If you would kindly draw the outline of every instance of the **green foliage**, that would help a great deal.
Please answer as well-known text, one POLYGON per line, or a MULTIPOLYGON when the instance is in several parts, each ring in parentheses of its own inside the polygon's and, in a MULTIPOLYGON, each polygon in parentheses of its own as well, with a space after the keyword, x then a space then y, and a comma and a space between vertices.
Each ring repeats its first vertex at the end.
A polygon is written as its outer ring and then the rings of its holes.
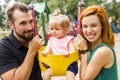
POLYGON ((0 5, 0 22, 1 26, 3 26, 3 22, 2 24, 4 17, 3 15, 2 17, 3 13, 1 8, 2 8, 0 5))
POLYGON ((7 21, 5 16, 5 12, 4 9, 5 5, 1 6, 0 4, 0 30, 2 28, 4 31, 7 27, 8 28, 6 23, 7 21))
MULTIPOLYGON (((120 2, 113 1, 112 3, 105 4, 105 9, 107 12, 108 16, 112 16, 113 20, 116 21, 118 21, 120 24, 120 12, 119 14, 120 10, 120 7, 119 9, 120 5, 120 2)), ((115 22, 115 23, 116 23, 117 22, 115 22)))
POLYGON ((58 0, 60 1, 56 0, 48 0, 47 2, 48 6, 53 14, 54 9, 59 8, 60 8, 61 12, 61 13, 66 14, 72 14, 77 20, 77 15, 78 11, 77 13, 78 7, 77 9, 79 0, 58 0))
MULTIPOLYGON (((48 7, 45 13, 47 12, 51 13, 49 12, 53 13, 54 9, 59 8, 60 8, 62 13, 65 14, 72 14, 77 21, 78 11, 78 5, 79 1, 82 1, 80 0, 15 0, 18 1, 23 2, 27 4, 28 5, 32 3, 41 2, 39 1, 44 1, 46 2, 46 6, 48 7)), ((120 16, 119 11, 120 13, 120 7, 119 9, 120 5, 120 2, 116 2, 116 0, 112 0, 112 2, 108 3, 107 4, 107 0, 83 0, 85 4, 86 5, 81 8, 83 9, 91 5, 101 5, 107 12, 108 16, 112 16, 114 20, 115 21, 116 21, 120 22, 120 16)), ((4 14, 6 13, 2 12, 0 12, 0 27, 4 25, 6 26, 5 23, 6 19, 4 14)), ((41 26, 42 21, 41 19, 37 19, 40 21, 37 21, 39 27, 40 26, 41 26)), ((36 13, 36 16, 39 18, 41 18, 39 13, 36 13)), ((10 0, 4 0, 8 3, 10 0)), ((5 8, 6 8, 6 6, 2 6, 5 8)), ((1 11, 1 7, 0 6, 0 11, 1 11)), ((46 16, 45 19, 46 21, 46 16)), ((8 27, 3 27, 6 28, 8 27)))
POLYGON ((19 1, 27 4, 28 5, 32 2, 34 1, 32 0, 17 0, 15 1, 19 1))
POLYGON ((67 0, 66 4, 67 14, 70 14, 68 13, 72 14, 75 18, 76 19, 77 19, 78 11, 78 6, 79 0, 67 0))
MULTIPOLYGON (((119 11, 120 13, 120 7, 119 9, 120 5, 120 2, 116 2, 116 0, 112 0, 112 1, 108 3, 108 0, 83 0, 85 4, 86 5, 81 8, 83 9, 89 6, 94 5, 99 5, 103 7, 106 11, 108 15, 108 17, 111 16, 113 17, 114 21, 118 21, 120 24, 120 16, 119 11)), ((53 12, 55 8, 59 7, 61 9, 62 13, 66 14, 70 14, 69 13, 73 15, 76 20, 77 20, 78 13, 77 15, 78 11, 78 7, 77 9, 78 6, 77 6, 80 0, 58 0, 60 1, 56 0, 47 0, 48 6, 50 8, 51 12, 53 12), (67 12, 65 12, 65 7, 67 10, 67 12), (64 3, 65 2, 67 3, 64 3)))

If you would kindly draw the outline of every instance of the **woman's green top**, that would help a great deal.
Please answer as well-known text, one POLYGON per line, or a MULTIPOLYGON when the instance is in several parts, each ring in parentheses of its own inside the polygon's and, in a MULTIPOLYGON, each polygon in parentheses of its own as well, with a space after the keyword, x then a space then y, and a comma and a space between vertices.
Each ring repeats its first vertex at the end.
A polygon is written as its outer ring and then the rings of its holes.
MULTIPOLYGON (((114 57, 114 62, 112 66, 113 67, 107 68, 102 68, 98 75, 94 80, 118 80, 118 76, 117 65, 116 55, 114 50, 111 46, 104 43, 101 43, 101 44, 97 46, 94 50, 90 51, 88 55, 88 63, 89 63, 92 57, 97 49, 103 46, 107 46, 108 47, 113 51, 114 57)), ((106 57, 107 57, 107 56, 106 55, 106 57)))

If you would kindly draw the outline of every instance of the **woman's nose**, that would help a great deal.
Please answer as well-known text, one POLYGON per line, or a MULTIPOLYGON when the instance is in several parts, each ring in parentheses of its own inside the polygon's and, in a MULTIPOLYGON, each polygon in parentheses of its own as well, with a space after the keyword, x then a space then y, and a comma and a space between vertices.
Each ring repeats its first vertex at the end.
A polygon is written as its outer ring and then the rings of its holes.
POLYGON ((87 29, 87 32, 91 32, 92 30, 91 26, 90 28, 89 26, 87 29))

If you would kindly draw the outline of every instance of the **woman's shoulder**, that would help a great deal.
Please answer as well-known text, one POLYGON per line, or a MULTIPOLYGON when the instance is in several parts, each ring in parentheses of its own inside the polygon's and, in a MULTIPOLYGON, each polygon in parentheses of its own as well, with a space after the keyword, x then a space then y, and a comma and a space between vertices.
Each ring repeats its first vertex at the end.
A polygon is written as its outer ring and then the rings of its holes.
POLYGON ((97 51, 101 52, 105 52, 114 51, 113 47, 107 44, 103 43, 102 43, 96 47, 93 51, 96 52, 97 51))
POLYGON ((109 47, 107 46, 101 46, 103 47, 99 47, 95 52, 95 55, 97 55, 103 59, 109 59, 113 58, 114 54, 113 50, 109 47))
POLYGON ((100 47, 96 50, 102 53, 107 53, 112 52, 112 49, 110 47, 106 46, 101 46, 103 47, 100 47))
POLYGON ((100 57, 104 57, 105 56, 106 57, 107 55, 107 57, 111 55, 113 55, 114 51, 115 50, 108 45, 103 43, 102 43, 96 47, 92 52, 93 54, 100 57))
POLYGON ((111 50, 112 49, 107 46, 101 46, 103 47, 99 47, 95 52, 94 55, 95 59, 102 61, 102 65, 103 63, 105 68, 106 66, 107 68, 111 66, 113 62, 114 56, 113 51, 111 50))

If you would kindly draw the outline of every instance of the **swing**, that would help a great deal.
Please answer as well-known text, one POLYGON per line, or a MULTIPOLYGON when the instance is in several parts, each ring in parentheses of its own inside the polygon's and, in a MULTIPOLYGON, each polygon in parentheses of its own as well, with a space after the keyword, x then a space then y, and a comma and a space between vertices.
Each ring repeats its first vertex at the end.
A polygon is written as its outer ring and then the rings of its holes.
POLYGON ((65 57, 62 55, 50 55, 50 54, 45 57, 41 54, 41 51, 44 50, 45 46, 42 46, 39 51, 38 54, 39 65, 40 65, 42 71, 44 72, 46 69, 43 65, 42 63, 44 63, 48 65, 49 65, 49 66, 52 70, 52 76, 61 76, 66 74, 67 69, 69 65, 75 61, 79 62, 78 61, 79 55, 78 53, 78 50, 75 51, 68 56, 70 57, 65 57))
MULTIPOLYGON (((65 57, 62 55, 50 55, 50 54, 45 57, 41 54, 41 51, 44 50, 45 46, 42 46, 39 51, 38 54, 39 65, 40 65, 42 71, 44 72, 46 69, 43 64, 44 63, 48 65, 52 70, 52 76, 62 76, 66 74, 67 69, 70 64, 76 61, 78 62, 79 58, 79 55, 78 50, 76 50, 72 53, 68 56, 70 57, 65 57)), ((78 21, 77 30, 77 34, 81 34, 81 29, 80 20, 79 16, 80 18, 81 8, 83 4, 84 3, 79 2, 78 7, 78 21)))
MULTIPOLYGON (((76 50, 67 57, 65 57, 62 55, 47 55, 46 57, 42 56, 41 51, 44 50, 45 46, 42 46, 38 52, 38 56, 39 64, 41 68, 42 71, 44 72, 46 69, 43 65, 42 63, 44 63, 48 65, 52 70, 52 76, 61 76, 66 74, 66 71, 69 65, 75 61, 79 62, 78 61, 79 57, 78 50, 76 50)), ((82 7, 81 3, 79 3, 78 10, 78 23, 77 30, 78 32, 76 33, 81 34, 81 29, 79 15, 80 17, 81 7, 82 7)), ((37 31, 36 27, 37 29, 36 22, 34 14, 34 10, 33 7, 34 9, 33 4, 31 10, 32 8, 32 14, 34 21, 34 36, 39 34, 37 32, 36 29, 37 31)))

